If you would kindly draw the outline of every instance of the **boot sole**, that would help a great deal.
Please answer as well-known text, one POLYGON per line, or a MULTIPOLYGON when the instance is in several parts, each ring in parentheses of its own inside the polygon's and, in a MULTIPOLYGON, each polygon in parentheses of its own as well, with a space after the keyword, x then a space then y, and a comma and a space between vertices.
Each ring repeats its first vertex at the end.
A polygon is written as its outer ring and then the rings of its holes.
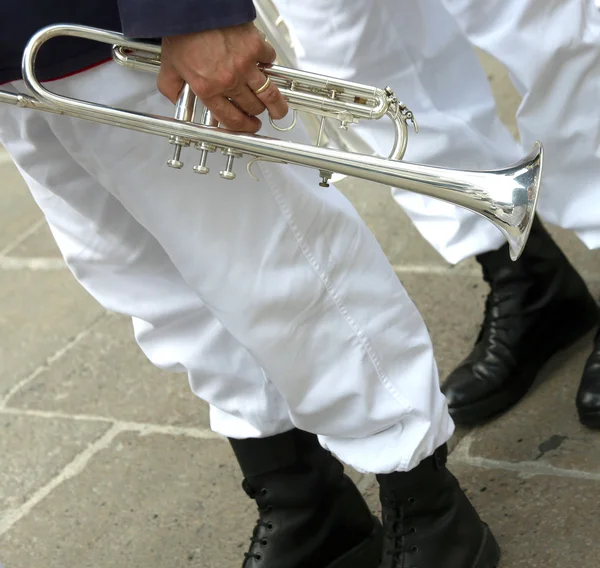
POLYGON ((383 546, 383 529, 379 519, 373 516, 373 529, 370 535, 364 540, 328 566, 326 568, 378 568, 381 562, 383 546))
POLYGON ((488 525, 484 523, 484 535, 482 544, 478 555, 471 568, 497 568, 500 562, 501 554, 500 548, 488 525))
POLYGON ((590 429, 596 430, 600 430, 600 411, 589 412, 585 412, 579 411, 579 419, 581 424, 590 429))
POLYGON ((599 314, 598 307, 594 302, 593 316, 580 323, 578 327, 572 328, 569 334, 560 338, 553 347, 549 350, 547 355, 541 359, 529 381, 524 381, 526 388, 517 392, 499 392, 487 398, 468 405, 457 407, 449 407, 449 412, 455 424, 463 426, 474 426, 508 410, 520 401, 529 391, 543 368, 553 356, 570 347, 597 326, 599 314))

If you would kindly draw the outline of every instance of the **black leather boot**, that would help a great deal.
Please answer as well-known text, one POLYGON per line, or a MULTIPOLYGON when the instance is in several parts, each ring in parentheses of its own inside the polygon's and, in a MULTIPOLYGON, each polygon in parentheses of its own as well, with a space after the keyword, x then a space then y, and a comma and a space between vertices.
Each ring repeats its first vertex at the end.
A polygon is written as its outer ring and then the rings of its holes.
POLYGON ((446 444, 409 472, 378 475, 385 537, 383 562, 379 568, 497 568, 500 556, 499 547, 488 526, 482 521, 460 487, 455 477, 446 469, 447 449, 446 444))
POLYGON ((577 393, 576 404, 580 421, 584 425, 593 429, 600 429, 600 329, 596 336, 593 350, 586 363, 580 385, 577 393))
POLYGON ((510 260, 507 245, 496 251, 480 255, 476 258, 482 267, 484 279, 489 283, 491 290, 486 302, 484 321, 472 352, 450 375, 442 385, 452 417, 457 424, 472 425, 483 421, 513 406, 528 392, 542 367, 556 352, 569 346, 598 324, 599 310, 584 282, 546 231, 541 222, 536 217, 525 250, 516 263, 510 260))
POLYGON ((316 437, 298 430, 292 431, 265 439, 229 440, 245 477, 242 486, 249 497, 256 500, 260 517, 252 535, 250 550, 246 553, 243 568, 377 568, 380 564, 382 545, 382 530, 380 521, 372 516, 362 496, 354 484, 343 472, 343 465, 320 446, 316 437))

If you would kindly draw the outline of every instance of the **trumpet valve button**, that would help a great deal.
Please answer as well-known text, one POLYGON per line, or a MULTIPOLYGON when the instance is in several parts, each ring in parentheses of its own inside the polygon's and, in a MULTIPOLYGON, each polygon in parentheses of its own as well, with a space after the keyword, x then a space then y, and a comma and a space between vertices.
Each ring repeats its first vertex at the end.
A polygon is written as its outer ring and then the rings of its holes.
POLYGON ((176 143, 174 150, 172 158, 167 161, 168 166, 172 168, 179 169, 183 168, 184 163, 180 160, 181 154, 182 146, 176 143))
POLYGON ((229 180, 233 180, 236 178, 236 174, 232 171, 228 170, 223 170, 225 171, 220 171, 220 176, 224 179, 229 180))
POLYGON ((207 166, 208 150, 202 150, 200 155, 200 159, 199 164, 192 168, 195 173, 202 174, 208 174, 210 170, 207 166))
POLYGON ((324 171, 325 170, 320 170, 319 174, 321 178, 321 182, 319 184, 320 187, 325 187, 325 188, 329 187, 329 183, 328 183, 332 177, 332 172, 324 171))
POLYGON ((236 175, 233 171, 233 167, 234 161, 236 157, 241 157, 242 155, 230 148, 223 150, 223 154, 226 155, 226 163, 224 171, 220 171, 220 175, 223 179, 230 180, 235 179, 236 175))
POLYGON ((167 162, 168 166, 175 169, 182 169, 182 168, 184 164, 179 160, 173 159, 169 159, 167 162))

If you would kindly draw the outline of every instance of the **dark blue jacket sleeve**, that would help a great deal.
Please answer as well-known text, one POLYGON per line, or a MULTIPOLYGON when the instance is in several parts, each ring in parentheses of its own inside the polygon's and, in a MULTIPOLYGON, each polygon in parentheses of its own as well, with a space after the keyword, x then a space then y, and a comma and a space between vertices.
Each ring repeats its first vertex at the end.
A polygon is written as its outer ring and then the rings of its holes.
POLYGON ((132 38, 154 38, 191 33, 246 23, 253 21, 257 17, 252 0, 118 0, 123 32, 126 37, 132 38))

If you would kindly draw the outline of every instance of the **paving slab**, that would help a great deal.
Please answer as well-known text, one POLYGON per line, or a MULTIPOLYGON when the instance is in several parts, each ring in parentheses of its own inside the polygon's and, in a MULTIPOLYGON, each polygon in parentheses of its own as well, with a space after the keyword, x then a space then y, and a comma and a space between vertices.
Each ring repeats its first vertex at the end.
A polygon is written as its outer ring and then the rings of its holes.
POLYGON ((454 471, 477 509, 496 535, 503 552, 503 557, 500 568, 561 568, 566 567, 597 568, 600 551, 597 522, 600 515, 600 502, 593 497, 600 494, 600 482, 547 476, 523 477, 515 473, 454 467, 454 471))
POLYGON ((520 104, 521 98, 511 81, 505 67, 490 55, 476 48, 476 52, 488 78, 496 104, 498 115, 502 121, 517 140, 519 137, 515 117, 517 111, 520 104))
POLYGON ((67 566, 89 567, 166 568, 181 567, 208 568, 240 566, 257 516, 255 505, 242 491, 240 473, 228 443, 221 440, 201 440, 180 436, 154 435, 143 436, 123 432, 106 448, 95 454, 80 474, 66 481, 0 538, 0 556, 6 568, 63 568, 67 566))
POLYGON ((191 391, 185 374, 171 373, 157 369, 147 359, 134 340, 131 319, 119 316, 111 316, 99 324, 64 357, 41 373, 9 401, 9 407, 62 413, 70 415, 92 415, 123 421, 194 427, 209 427, 208 406, 195 396, 191 391))
POLYGON ((0 370, 0 398, 22 379, 32 373, 56 352, 66 347, 69 342, 104 314, 104 310, 87 294, 68 271, 64 270, 39 272, 18 270, 0 271, 0 370))
MULTIPOLYGON (((600 492, 600 482, 551 476, 538 476, 528 477, 518 473, 464 466, 452 466, 452 471, 456 476, 482 518, 489 524, 501 547, 503 555, 499 568, 597 568, 600 554, 600 540, 598 536, 598 520, 600 516, 600 500, 596 499, 600 492)), ((366 491, 367 500, 374 512, 380 512, 376 486, 366 491)))
POLYGON ((34 231, 19 244, 10 250, 7 256, 23 258, 58 258, 62 256, 47 224, 44 223, 34 231))
MULTIPOLYGON (((68 420, 55 420, 49 421, 43 418, 19 415, 4 414, 0 411, 0 487, 0 523, 7 510, 19 507, 37 490, 48 483, 90 443, 99 437, 109 428, 108 424, 93 421, 79 422, 68 420)), ((2 560, 2 549, 0 545, 0 563, 2 560)))
POLYGON ((255 511, 250 500, 243 494, 228 444, 220 440, 212 441, 157 435, 143 437, 130 433, 123 433, 110 446, 96 454, 80 474, 60 486, 9 532, 0 537, 0 550, 6 568, 62 568, 69 566, 108 568, 119 566, 130 568, 153 568, 234 566, 240 562, 255 519, 255 511))

